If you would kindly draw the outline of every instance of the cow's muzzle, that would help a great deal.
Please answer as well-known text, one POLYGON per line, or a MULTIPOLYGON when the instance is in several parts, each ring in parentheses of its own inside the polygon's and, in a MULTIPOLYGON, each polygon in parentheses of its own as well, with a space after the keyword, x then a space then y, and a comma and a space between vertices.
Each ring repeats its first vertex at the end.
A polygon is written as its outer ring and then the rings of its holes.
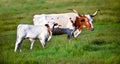
POLYGON ((92 31, 94 31, 94 28, 89 29, 92 31))

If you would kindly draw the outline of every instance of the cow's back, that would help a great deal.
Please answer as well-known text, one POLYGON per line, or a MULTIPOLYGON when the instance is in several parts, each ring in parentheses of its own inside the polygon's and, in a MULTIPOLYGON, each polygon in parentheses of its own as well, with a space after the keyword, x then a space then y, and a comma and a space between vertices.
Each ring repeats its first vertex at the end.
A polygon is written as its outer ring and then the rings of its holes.
POLYGON ((67 33, 69 29, 69 31, 70 31, 74 29, 73 25, 71 21, 71 19, 74 23, 75 22, 76 16, 78 14, 74 13, 64 13, 60 14, 47 14, 35 15, 33 19, 34 25, 41 25, 42 23, 42 25, 48 22, 54 22, 59 24, 57 25, 61 25, 59 27, 55 27, 55 31, 54 29, 53 34, 56 33, 58 34, 63 33, 67 33))
POLYGON ((72 19, 74 23, 75 22, 76 16, 78 14, 72 13, 62 13, 64 14, 60 13, 62 14, 47 14, 35 15, 33 19, 34 25, 42 25, 47 23, 48 22, 52 22, 50 21, 58 23, 60 25, 62 25, 58 27, 61 28, 68 28, 73 29, 73 27, 71 22, 72 19), (71 17, 71 20, 70 19, 71 17))

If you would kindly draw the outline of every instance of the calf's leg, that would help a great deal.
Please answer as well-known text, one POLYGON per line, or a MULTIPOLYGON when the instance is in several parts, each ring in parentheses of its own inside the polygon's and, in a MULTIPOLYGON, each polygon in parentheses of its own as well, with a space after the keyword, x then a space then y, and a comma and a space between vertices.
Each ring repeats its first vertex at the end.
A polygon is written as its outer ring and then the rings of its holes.
POLYGON ((21 53, 21 44, 23 39, 22 38, 18 38, 20 39, 17 39, 15 46, 14 52, 18 51, 16 50, 19 49, 21 53))
POLYGON ((45 39, 40 39, 42 40, 39 39, 41 43, 43 48, 45 48, 45 43, 46 43, 45 39))
POLYGON ((30 50, 32 50, 34 43, 35 40, 31 38, 29 38, 29 39, 31 43, 30 50))

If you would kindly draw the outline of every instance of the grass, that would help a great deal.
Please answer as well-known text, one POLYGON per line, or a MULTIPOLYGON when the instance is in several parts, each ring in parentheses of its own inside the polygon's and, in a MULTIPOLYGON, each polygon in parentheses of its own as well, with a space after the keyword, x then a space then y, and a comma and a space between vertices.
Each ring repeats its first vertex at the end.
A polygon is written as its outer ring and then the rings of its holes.
POLYGON ((85 0, 81 1, 77 0, 60 0, 62 1, 54 0, 51 1, 47 0, 33 0, 35 1, 29 0, 24 0, 26 1, 18 0, 1 0, 0 3, 0 53, 0 64, 119 64, 120 62, 120 50, 119 52, 120 46, 120 21, 119 17, 120 17, 119 9, 120 9, 119 3, 120 1, 118 0, 110 0, 112 1, 106 0, 89 0, 91 1, 85 0), (96 9, 100 9, 101 10, 97 16, 93 18, 94 20, 94 25, 95 31, 91 32, 84 28, 82 32, 77 38, 73 39, 72 39, 70 43, 68 43, 66 34, 53 36, 52 38, 47 44, 46 48, 44 50, 38 40, 36 41, 35 42, 33 49, 34 50, 29 50, 30 44, 29 40, 24 40, 22 44, 22 52, 18 52, 14 53, 14 47, 16 40, 16 29, 17 25, 21 23, 24 24, 32 24, 33 15, 37 14, 46 13, 61 13, 70 12, 70 11, 66 9, 70 9, 68 8, 74 8, 78 10, 81 14, 93 13, 96 9))

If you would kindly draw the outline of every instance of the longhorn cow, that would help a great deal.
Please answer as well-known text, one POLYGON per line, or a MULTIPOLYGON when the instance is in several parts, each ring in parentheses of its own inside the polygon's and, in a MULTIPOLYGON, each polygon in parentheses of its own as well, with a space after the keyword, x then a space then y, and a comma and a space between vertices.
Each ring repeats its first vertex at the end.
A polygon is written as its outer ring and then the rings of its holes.
POLYGON ((97 14, 99 10, 96 11, 92 14, 82 15, 78 13, 75 9, 70 9, 74 12, 68 13, 54 14, 46 14, 34 15, 33 21, 34 25, 42 25, 48 23, 46 22, 51 22, 51 21, 55 22, 59 24, 59 27, 55 27, 53 33, 54 34, 68 34, 68 39, 71 39, 72 37, 76 37, 81 33, 82 29, 84 26, 89 30, 93 31, 94 29, 92 22, 94 20, 92 18, 97 15, 97 14))

